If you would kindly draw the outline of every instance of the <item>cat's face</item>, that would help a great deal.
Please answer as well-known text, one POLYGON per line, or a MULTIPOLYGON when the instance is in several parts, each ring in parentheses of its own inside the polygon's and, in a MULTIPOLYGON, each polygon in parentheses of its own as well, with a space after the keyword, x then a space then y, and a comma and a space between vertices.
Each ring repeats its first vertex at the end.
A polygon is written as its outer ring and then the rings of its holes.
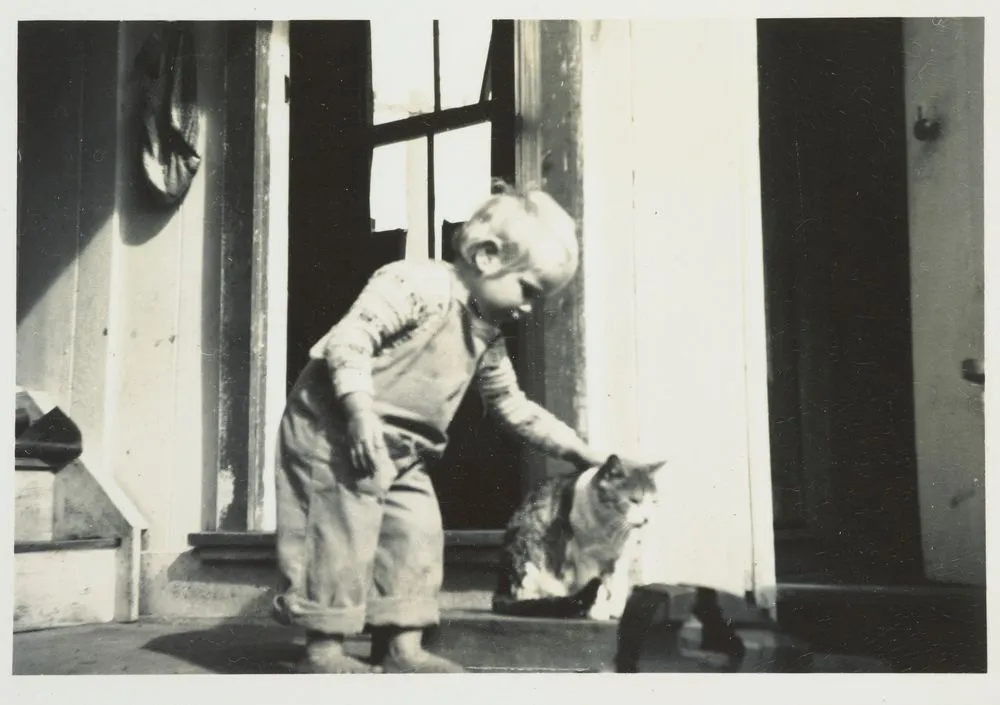
POLYGON ((619 522, 633 528, 641 527, 649 521, 656 503, 657 487, 655 481, 655 475, 666 463, 638 464, 623 460, 615 455, 611 455, 594 476, 594 486, 599 504, 609 514, 614 514, 619 522))

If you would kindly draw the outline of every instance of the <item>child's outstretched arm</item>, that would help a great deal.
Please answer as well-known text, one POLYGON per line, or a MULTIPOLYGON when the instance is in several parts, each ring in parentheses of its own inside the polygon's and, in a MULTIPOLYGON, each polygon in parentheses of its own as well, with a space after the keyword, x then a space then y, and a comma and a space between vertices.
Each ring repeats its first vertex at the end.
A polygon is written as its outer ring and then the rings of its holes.
POLYGON ((447 307, 450 294, 450 280, 436 272, 404 260, 384 266, 373 275, 346 315, 321 339, 310 350, 310 358, 326 360, 335 391, 346 411, 353 463, 359 471, 373 473, 377 458, 385 451, 381 421, 373 410, 373 395, 372 358, 384 346, 422 325, 447 307))
POLYGON ((504 340, 500 338, 486 351, 477 372, 477 383, 486 408, 509 430, 541 452, 566 460, 581 468, 602 464, 607 458, 592 448, 570 427, 538 404, 528 399, 518 383, 515 371, 507 352, 504 340))

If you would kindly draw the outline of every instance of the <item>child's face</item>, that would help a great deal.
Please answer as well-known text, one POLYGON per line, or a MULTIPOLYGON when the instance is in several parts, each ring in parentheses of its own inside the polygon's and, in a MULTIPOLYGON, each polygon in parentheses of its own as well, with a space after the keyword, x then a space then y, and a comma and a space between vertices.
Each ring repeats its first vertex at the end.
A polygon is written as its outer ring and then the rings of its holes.
POLYGON ((545 291, 541 274, 530 267, 504 271, 498 262, 495 264, 479 265, 480 275, 470 282, 470 289, 480 314, 495 326, 518 320, 530 314, 534 306, 542 301, 545 291))

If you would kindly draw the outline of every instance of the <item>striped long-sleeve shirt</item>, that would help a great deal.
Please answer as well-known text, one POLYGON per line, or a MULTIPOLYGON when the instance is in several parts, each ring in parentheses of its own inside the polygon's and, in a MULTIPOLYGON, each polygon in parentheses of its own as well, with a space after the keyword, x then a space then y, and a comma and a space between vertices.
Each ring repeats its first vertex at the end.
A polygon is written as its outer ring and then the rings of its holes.
POLYGON ((468 293, 451 264, 429 260, 415 261, 405 260, 388 265, 377 271, 346 315, 311 349, 311 357, 326 360, 338 398, 358 391, 372 396, 382 417, 426 425, 443 437, 469 383, 476 384, 487 410, 511 432, 543 453, 572 460, 584 447, 577 433, 542 407, 528 399, 520 387, 500 330, 478 317, 468 305, 468 293))

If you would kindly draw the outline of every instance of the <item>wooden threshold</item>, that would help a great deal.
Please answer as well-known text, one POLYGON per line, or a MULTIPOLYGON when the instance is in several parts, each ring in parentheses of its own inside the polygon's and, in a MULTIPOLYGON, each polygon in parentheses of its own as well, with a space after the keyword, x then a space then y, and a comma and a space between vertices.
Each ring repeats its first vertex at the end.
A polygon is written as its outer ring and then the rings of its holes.
MULTIPOLYGON (((221 547, 247 547, 264 548, 273 547, 275 542, 275 532, 209 531, 192 533, 188 535, 189 545, 194 548, 221 547)), ((470 531, 445 531, 445 546, 481 546, 498 547, 501 543, 503 532, 498 530, 474 530, 470 531)))
POLYGON ((890 584, 878 583, 867 584, 853 583, 828 583, 783 581, 779 580, 778 585, 779 598, 807 599, 818 602, 828 600, 839 601, 850 595, 855 599, 864 599, 870 601, 881 599, 895 601, 918 601, 928 599, 954 599, 977 602, 985 602, 986 592, 985 587, 970 585, 935 583, 930 582, 890 584))
MULTIPOLYGON (((269 562, 275 560, 275 532, 208 531, 189 534, 188 541, 198 559, 209 562, 269 562)), ((471 563, 480 564, 494 562, 496 553, 501 543, 503 532, 498 530, 477 530, 473 531, 445 531, 446 563, 471 563)))

